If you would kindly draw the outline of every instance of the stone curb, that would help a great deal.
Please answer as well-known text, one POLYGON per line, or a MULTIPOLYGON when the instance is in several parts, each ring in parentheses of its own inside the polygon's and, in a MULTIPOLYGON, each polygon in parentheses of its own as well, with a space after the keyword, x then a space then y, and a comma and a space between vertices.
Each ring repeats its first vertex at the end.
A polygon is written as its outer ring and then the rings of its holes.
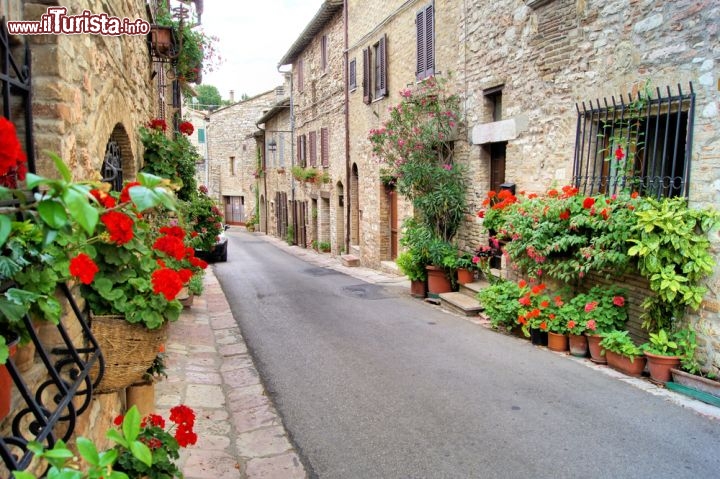
POLYGON ((285 431, 281 419, 267 395, 218 281, 212 270, 208 268, 204 282, 205 290, 202 296, 196 297, 192 306, 184 310, 176 323, 171 324, 166 350, 168 378, 156 384, 156 410, 164 414, 176 404, 186 404, 196 411, 197 444, 182 450, 178 464, 187 479, 306 479, 307 474, 285 431))

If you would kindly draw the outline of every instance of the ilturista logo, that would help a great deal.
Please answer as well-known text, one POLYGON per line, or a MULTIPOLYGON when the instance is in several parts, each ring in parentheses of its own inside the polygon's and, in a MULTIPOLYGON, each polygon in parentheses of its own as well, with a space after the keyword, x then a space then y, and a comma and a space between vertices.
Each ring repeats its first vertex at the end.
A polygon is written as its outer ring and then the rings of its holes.
POLYGON ((115 17, 105 13, 95 14, 86 9, 79 15, 67 15, 67 7, 49 7, 39 21, 7 21, 8 32, 13 35, 36 35, 53 34, 57 35, 90 34, 108 36, 131 35, 145 35, 150 32, 150 24, 146 20, 115 17))

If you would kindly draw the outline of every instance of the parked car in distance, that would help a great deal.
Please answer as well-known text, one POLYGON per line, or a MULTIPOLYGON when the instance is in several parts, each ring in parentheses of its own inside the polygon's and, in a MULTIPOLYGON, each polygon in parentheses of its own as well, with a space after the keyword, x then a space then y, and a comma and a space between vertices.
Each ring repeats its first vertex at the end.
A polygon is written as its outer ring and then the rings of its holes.
POLYGON ((227 225, 223 225, 223 229, 220 233, 216 242, 210 251, 202 250, 196 250, 196 257, 200 258, 208 262, 226 262, 227 260, 228 239, 225 233, 230 227, 227 225))

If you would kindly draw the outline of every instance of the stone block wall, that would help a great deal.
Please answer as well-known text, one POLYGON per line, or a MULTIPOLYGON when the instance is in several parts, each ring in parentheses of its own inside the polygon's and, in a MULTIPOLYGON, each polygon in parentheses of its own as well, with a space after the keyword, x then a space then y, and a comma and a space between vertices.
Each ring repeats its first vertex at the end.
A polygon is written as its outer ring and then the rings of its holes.
MULTIPOLYGON (((48 35, 28 36, 33 54, 33 80, 34 90, 33 107, 38 174, 56 176, 52 162, 43 151, 47 150, 57 153, 72 169, 76 178, 99 178, 108 140, 112 138, 120 144, 123 160, 123 176, 132 180, 140 167, 142 159, 141 145, 137 132, 138 127, 145 124, 154 116, 153 84, 151 79, 152 65, 145 35, 106 36, 83 34, 79 35, 48 35)), ((77 14, 87 9, 93 13, 107 13, 112 16, 147 19, 144 0, 117 2, 105 0, 77 0, 67 5, 69 14, 77 14)), ((48 9, 48 2, 27 1, 24 5, 24 20, 37 20, 48 9)))
MULTIPOLYGON (((359 247, 362 265, 378 267, 381 261, 390 260, 390 231, 387 198, 379 176, 380 166, 378 159, 373 157, 367 136, 371 128, 379 128, 389 117, 389 108, 399 103, 401 98, 398 92, 416 83, 416 45, 417 35, 415 21, 416 13, 431 3, 430 1, 392 2, 349 0, 348 5, 348 24, 349 38, 348 59, 356 61, 357 89, 350 92, 349 104, 350 162, 358 166, 359 178, 359 247), (388 96, 373 100, 369 106, 363 103, 362 81, 363 49, 373 46, 384 34, 387 39, 387 74, 388 96)), ((462 67, 458 28, 458 19, 462 17, 461 3, 453 0, 435 0, 434 4, 435 26, 435 70, 438 75, 452 78, 453 84, 459 87, 463 82, 458 68, 462 67)), ((468 148, 460 144, 464 142, 464 128, 461 128, 461 138, 456 143, 455 162, 467 164, 468 148)), ((412 214, 412 208, 408 202, 400 201, 398 207, 399 223, 412 214)))
MULTIPOLYGON (((340 194, 344 191, 346 182, 345 132, 344 90, 345 80, 344 51, 344 30, 343 13, 341 9, 326 22, 293 61, 293 68, 296 73, 302 60, 304 81, 302 90, 296 78, 293 84, 293 105, 295 117, 295 147, 297 152, 297 136, 305 135, 308 142, 307 165, 310 166, 310 133, 316 136, 316 170, 329 176, 329 181, 302 184, 296 191, 296 200, 310 204, 314 198, 321 207, 317 215, 309 214, 310 227, 309 232, 317 231, 316 240, 331 243, 331 251, 337 255, 345 245, 344 230, 338 228, 338 219, 345 216, 344 208, 340 207, 340 194), (327 129, 328 165, 322 166, 322 129, 327 129), (326 38, 326 68, 322 69, 322 37, 326 38)), ((297 164, 297 154, 291 159, 297 164)))
MULTIPOLYGON (((688 93, 691 82, 695 93, 695 106, 689 196, 691 205, 717 205, 720 186, 720 129, 717 48, 720 25, 720 5, 714 2, 699 2, 687 0, 646 2, 586 0, 554 0, 547 2, 531 2, 520 0, 503 0, 499 2, 476 2, 465 11, 459 23, 462 74, 466 84, 466 116, 469 129, 492 126, 492 109, 482 91, 502 85, 502 119, 513 121, 514 133, 507 136, 506 181, 515 182, 519 191, 539 192, 568 183, 572 175, 577 119, 576 104, 634 94, 648 81, 666 95, 668 87, 676 95, 679 86, 688 93)), ((701 356, 708 368, 720 369, 720 320, 718 316, 720 293, 720 273, 717 268, 706 284, 710 290, 700 311, 689 316, 700 332, 701 356)), ((470 153, 477 210, 489 186, 487 170, 487 144, 474 144, 470 153)), ((465 233, 470 238, 482 237, 479 221, 468 223, 476 233, 465 233)), ((711 236, 715 258, 720 250, 720 237, 714 231, 711 236)))
POLYGON ((210 165, 208 190, 210 196, 224 208, 226 196, 244 197, 244 210, 247 218, 256 208, 255 193, 256 181, 253 175, 257 167, 257 154, 256 141, 253 135, 258 129, 256 122, 278 100, 274 89, 232 105, 211 112, 206 134, 210 165))

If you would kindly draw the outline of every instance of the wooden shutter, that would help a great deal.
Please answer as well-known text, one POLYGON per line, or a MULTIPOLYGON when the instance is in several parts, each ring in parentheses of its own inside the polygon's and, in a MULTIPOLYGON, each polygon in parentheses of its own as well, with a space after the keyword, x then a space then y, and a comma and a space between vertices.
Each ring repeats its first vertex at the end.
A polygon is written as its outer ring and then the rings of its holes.
POLYGON ((304 70, 303 59, 299 59, 297 64, 298 68, 298 80, 297 78, 298 86, 298 91, 302 92, 304 88, 304 70))
POLYGON ((427 7, 425 14, 425 41, 426 47, 425 64, 426 76, 430 76, 434 75, 434 13, 433 6, 432 4, 427 7))
POLYGON ((416 33, 417 31, 416 44, 417 59, 416 68, 416 78, 419 80, 426 78, 434 74, 434 14, 433 5, 431 4, 419 11, 416 15, 416 33))
POLYGON ((323 167, 329 167, 329 137, 328 128, 321 128, 321 161, 323 167))
POLYGON ((425 66, 425 54, 426 50, 425 45, 425 7, 416 14, 416 51, 417 55, 416 70, 416 79, 420 80, 420 79, 424 78, 425 66))
POLYGON ((296 156, 297 156, 296 160, 298 166, 302 166, 302 157, 301 150, 302 146, 301 135, 297 135, 296 147, 297 151, 296 156))
POLYGON ((383 35, 380 40, 378 45, 379 65, 379 78, 375 81, 378 81, 378 91, 380 96, 383 97, 387 96, 388 92, 387 83, 387 36, 383 35))
POLYGON ((301 136, 302 150, 301 148, 302 153, 301 166, 306 168, 307 164, 307 138, 306 134, 301 136))
POLYGON ((369 47, 363 50, 363 77, 362 81, 363 93, 363 102, 366 104, 370 104, 371 100, 370 69, 371 69, 370 61, 371 59, 370 51, 369 47))
POLYGON ((309 134, 309 158, 310 166, 317 166, 317 158, 316 143, 317 145, 316 136, 316 132, 312 130, 309 134))

